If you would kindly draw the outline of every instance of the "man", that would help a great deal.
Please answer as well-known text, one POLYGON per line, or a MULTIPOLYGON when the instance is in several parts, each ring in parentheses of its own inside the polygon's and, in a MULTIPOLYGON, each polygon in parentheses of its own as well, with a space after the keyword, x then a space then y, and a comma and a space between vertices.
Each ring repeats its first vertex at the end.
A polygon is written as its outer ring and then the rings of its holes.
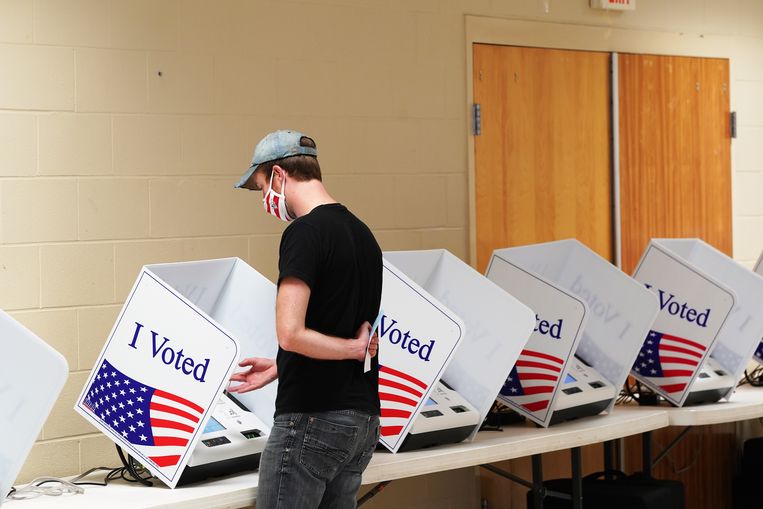
POLYGON ((249 367, 248 371, 233 375, 232 380, 244 383, 228 390, 241 393, 256 389, 278 378, 279 382, 273 428, 261 457, 256 509, 330 508, 354 508, 362 473, 370 459, 379 437, 378 361, 375 356, 378 345, 378 335, 369 340, 370 327, 380 308, 382 277, 381 251, 369 228, 329 195, 322 182, 315 143, 312 139, 297 131, 274 131, 257 143, 250 168, 235 186, 262 192, 265 211, 290 224, 283 233, 280 244, 278 290, 276 302, 276 330, 279 346, 277 360, 256 358, 246 359, 240 365, 249 367), (372 358, 370 372, 363 371, 367 349, 372 358))

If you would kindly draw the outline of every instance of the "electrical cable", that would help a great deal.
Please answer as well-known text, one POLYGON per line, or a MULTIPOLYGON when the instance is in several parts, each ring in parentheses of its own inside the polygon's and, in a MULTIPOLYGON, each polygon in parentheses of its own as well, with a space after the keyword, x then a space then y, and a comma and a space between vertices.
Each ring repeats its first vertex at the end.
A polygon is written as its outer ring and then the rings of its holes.
POLYGON ((759 387, 763 386, 763 366, 758 366, 750 374, 746 369, 744 372, 744 378, 738 383, 737 387, 748 384, 754 387, 759 387))
POLYGON ((41 495, 47 495, 56 496, 69 493, 78 494, 85 492, 82 486, 106 486, 110 480, 117 478, 120 471, 124 470, 124 467, 95 467, 67 481, 63 479, 52 477, 41 477, 33 480, 27 486, 20 488, 12 487, 8 495, 8 498, 19 500, 34 498, 41 495), (81 481, 96 471, 108 471, 103 482, 81 481), (51 483, 58 483, 58 486, 46 487, 44 486, 51 483))
POLYGON ((127 482, 137 482, 146 486, 153 486, 153 483, 149 481, 153 476, 149 474, 146 476, 142 475, 148 471, 130 455, 125 456, 125 455, 121 448, 117 444, 116 448, 123 465, 122 472, 120 473, 120 477, 127 482), (127 472, 131 477, 129 478, 126 476, 127 472))
POLYGON ((621 389, 616 400, 615 404, 620 405, 630 403, 633 399, 630 388, 628 384, 627 379, 621 389))
POLYGON ((60 496, 66 494, 84 494, 84 488, 64 479, 45 476, 47 477, 39 477, 33 480, 24 487, 12 489, 7 498, 14 500, 26 500, 39 497, 43 495, 52 496, 60 496), (54 482, 58 484, 55 486, 44 486, 45 484, 54 482))
POLYGON ((524 423, 526 418, 513 410, 508 406, 499 401, 495 400, 485 419, 480 427, 480 431, 503 431, 503 426, 508 425, 524 423))
POLYGON ((36 478, 25 486, 20 488, 12 487, 5 498, 17 500, 25 500, 43 495, 58 496, 65 494, 81 494, 85 492, 83 486, 106 486, 111 481, 119 479, 132 483, 139 483, 149 486, 154 485, 148 480, 153 477, 145 468, 131 456, 125 456, 120 447, 116 446, 117 452, 124 466, 118 467, 95 467, 68 480, 48 476, 36 478), (102 482, 90 481, 82 481, 87 477, 97 471, 107 471, 102 482), (58 483, 54 486, 45 486, 52 483, 58 483))

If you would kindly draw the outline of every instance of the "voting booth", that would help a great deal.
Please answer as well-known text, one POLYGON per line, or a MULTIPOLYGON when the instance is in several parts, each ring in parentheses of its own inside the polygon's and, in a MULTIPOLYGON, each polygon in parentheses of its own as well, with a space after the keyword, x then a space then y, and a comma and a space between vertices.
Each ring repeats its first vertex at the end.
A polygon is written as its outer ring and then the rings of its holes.
POLYGON ((0 309, 0 344, 3 348, 0 357, 0 506, 8 494, 68 377, 68 365, 64 357, 45 342, 0 309))
POLYGON ((577 240, 567 240, 495 250, 486 272, 487 277, 532 308, 536 314, 533 334, 507 379, 499 398, 519 413, 544 426, 565 420, 610 411, 658 311, 657 300, 649 291, 577 240))
POLYGON ((230 465, 255 468, 272 424, 277 383, 235 398, 223 393, 240 358, 251 356, 274 357, 277 349, 274 318, 275 286, 239 258, 224 259, 143 266, 75 406, 75 410, 170 487, 211 476, 231 473, 230 465))
POLYGON ((735 297, 735 304, 726 322, 719 332, 718 337, 710 353, 709 361, 705 363, 691 389, 690 400, 693 393, 702 392, 703 386, 716 385, 721 389, 711 399, 729 398, 732 394, 737 382, 742 376, 748 361, 755 353, 763 335, 763 277, 748 270, 730 257, 699 239, 654 239, 659 245, 679 256, 693 267, 704 272, 732 290, 735 297), (726 375, 719 375, 719 371, 726 375))
MULTIPOLYGON (((443 374, 441 380, 467 402, 469 407, 474 408, 474 418, 466 434, 470 438, 474 437, 494 402, 511 368, 519 356, 532 331, 535 321, 534 313, 525 305, 493 283, 448 251, 436 250, 384 252, 384 259, 391 264, 462 319, 466 327, 461 344, 443 374)), ((428 418, 426 413, 417 419, 437 430, 451 426, 449 422, 468 413, 458 410, 454 413, 450 405, 446 406, 428 418)), ((434 409, 431 404, 424 412, 434 409)))
POLYGON ((473 430, 473 424, 463 419, 476 413, 446 387, 440 387, 438 383, 451 362, 465 335, 466 329, 462 319, 385 258, 383 265, 382 309, 378 322, 379 348, 379 394, 381 406, 380 444, 393 452, 460 440, 450 435, 453 430, 463 439, 473 430), (455 426, 443 437, 442 428, 432 425, 444 415, 448 415, 455 420, 455 426), (424 419, 418 421, 420 414, 424 419))
POLYGON ((690 390, 687 402, 706 400, 710 401, 730 397, 750 358, 754 356, 763 334, 763 316, 760 312, 760 304, 763 300, 763 277, 746 269, 728 256, 699 239, 653 239, 654 243, 671 254, 680 258, 693 268, 721 283, 734 294, 735 303, 727 320, 719 330, 708 359, 702 367, 690 390))
POLYGON ((760 318, 752 317, 760 312, 754 308, 759 304, 761 288, 757 280, 744 274, 732 261, 703 242, 696 239, 651 239, 634 273, 633 278, 645 285, 658 299, 660 311, 644 343, 631 374, 669 402, 677 406, 717 400, 731 393, 760 336, 760 318), (735 290, 741 290, 743 299, 738 299, 735 290))

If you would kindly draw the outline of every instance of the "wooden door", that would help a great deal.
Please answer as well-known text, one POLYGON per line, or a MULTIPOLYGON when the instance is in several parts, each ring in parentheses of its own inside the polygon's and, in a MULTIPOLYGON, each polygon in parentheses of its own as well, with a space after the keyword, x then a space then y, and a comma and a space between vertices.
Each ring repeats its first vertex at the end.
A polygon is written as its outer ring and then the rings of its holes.
MULTIPOLYGON (((612 259, 612 229, 610 143, 610 57, 608 53, 559 50, 475 44, 473 50, 473 80, 474 102, 481 105, 481 134, 475 137, 475 189, 477 270, 484 271, 494 249, 575 237, 608 259, 612 259)), ((481 475, 482 495, 491 508, 524 507, 525 488, 483 471, 481 475)), ((570 476, 569 450, 543 454, 545 478, 570 476)), ((583 448, 583 466, 585 473, 602 469, 602 446, 598 444, 583 448)), ((527 478, 531 475, 530 458, 520 458, 496 465, 527 478)))
MULTIPOLYGON (((728 59, 622 54, 618 55, 621 217, 622 235, 622 269, 631 274, 651 237, 699 237, 730 256, 732 251, 729 104, 729 72, 728 59)), ((697 427, 654 470, 655 477, 681 480, 686 486, 686 507, 705 509, 731 506, 733 466, 736 460, 736 436, 733 424, 697 427)), ((640 439, 630 437, 626 442, 626 463, 631 471, 640 469, 640 439)), ((655 455, 682 431, 675 427, 654 432, 655 455)))
POLYGON ((475 137, 476 268, 483 272, 494 249, 575 237, 608 259, 612 259, 612 227, 610 152, 610 55, 606 53, 475 44, 473 50, 473 80, 474 102, 481 105, 481 134, 475 137))
POLYGON ((645 55, 622 54, 618 56, 621 214, 622 242, 622 269, 631 274, 651 237, 699 237, 730 256, 732 247, 729 103, 729 67, 727 59, 645 55))

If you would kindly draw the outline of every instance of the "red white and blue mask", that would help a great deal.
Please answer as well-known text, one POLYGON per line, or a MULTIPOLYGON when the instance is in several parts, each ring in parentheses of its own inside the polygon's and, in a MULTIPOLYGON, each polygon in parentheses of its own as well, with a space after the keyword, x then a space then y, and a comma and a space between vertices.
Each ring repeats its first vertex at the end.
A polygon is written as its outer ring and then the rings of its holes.
POLYGON ((294 218, 289 213, 286 205, 285 192, 285 179, 282 180, 281 191, 280 193, 276 192, 273 187, 273 170, 271 172, 268 191, 263 199, 263 205, 266 212, 285 222, 291 222, 294 218))

